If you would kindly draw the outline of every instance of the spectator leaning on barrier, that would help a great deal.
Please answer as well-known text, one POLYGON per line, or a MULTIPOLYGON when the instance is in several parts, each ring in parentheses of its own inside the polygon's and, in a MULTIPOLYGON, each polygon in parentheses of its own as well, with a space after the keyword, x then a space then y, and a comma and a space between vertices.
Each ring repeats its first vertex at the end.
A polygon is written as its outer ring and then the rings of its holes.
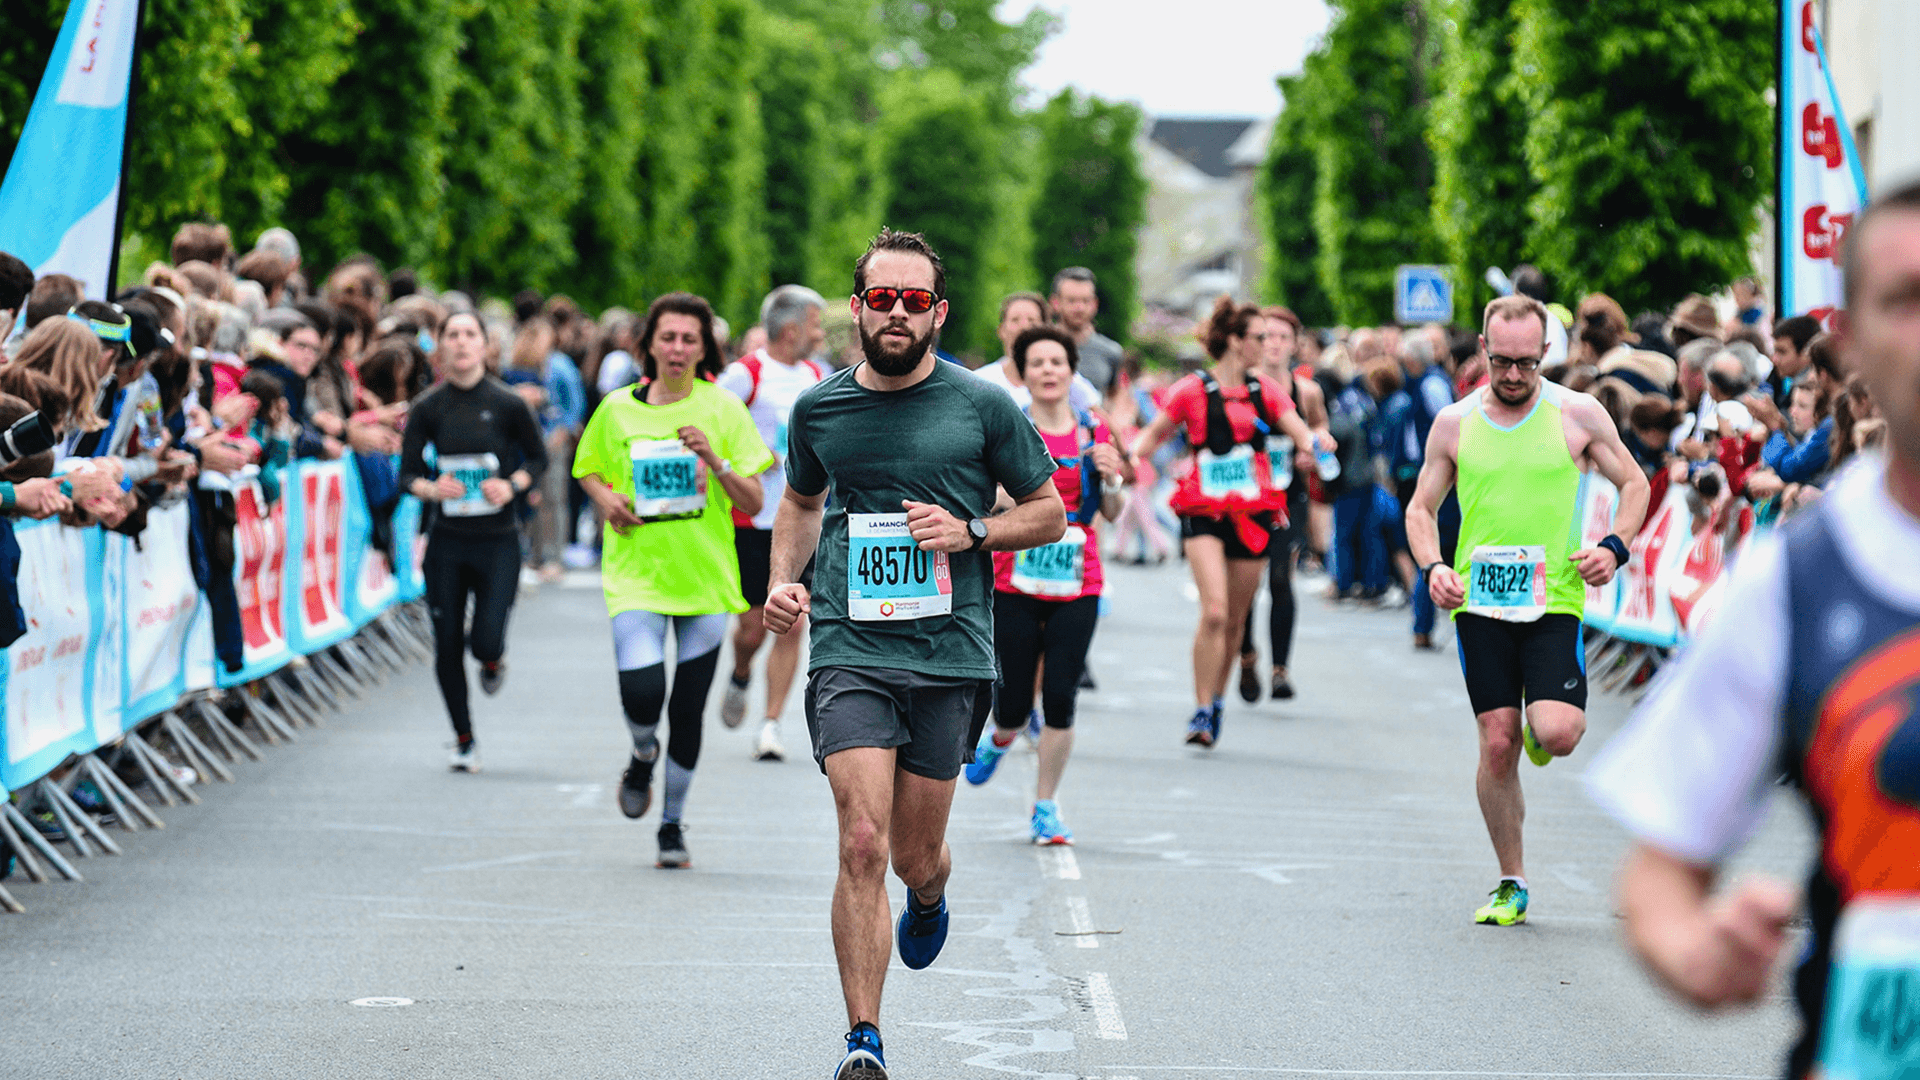
POLYGON ((292 417, 302 430, 295 442, 296 457, 337 459, 345 450, 344 444, 315 425, 309 413, 307 380, 320 360, 320 337, 312 323, 297 311, 281 309, 270 313, 261 325, 272 335, 268 346, 278 346, 280 353, 276 356, 269 352, 256 356, 250 363, 250 369, 266 372, 278 380, 292 417))
POLYGON ((1920 677, 1920 574, 1920 416, 1920 184, 1883 194, 1855 219, 1842 249, 1845 308, 1834 317, 1836 342, 1861 381, 1861 402, 1883 411, 1887 453, 1867 457, 1835 479, 1826 496, 1788 525, 1751 543, 1736 563, 1715 617, 1686 648, 1624 731, 1604 748, 1589 777, 1594 796, 1637 840, 1621 874, 1619 893, 1631 948, 1670 989, 1702 1008, 1752 1002, 1769 993, 1799 898, 1785 883, 1752 879, 1716 896, 1723 865, 1758 828, 1782 772, 1811 804, 1820 850, 1805 892, 1810 929, 1791 988, 1805 1024, 1787 1062, 1787 1076, 1905 1076, 1912 1065, 1911 1001, 1902 997, 1920 971, 1913 928, 1920 904, 1920 811, 1912 795, 1920 770, 1920 718, 1911 705, 1920 677))

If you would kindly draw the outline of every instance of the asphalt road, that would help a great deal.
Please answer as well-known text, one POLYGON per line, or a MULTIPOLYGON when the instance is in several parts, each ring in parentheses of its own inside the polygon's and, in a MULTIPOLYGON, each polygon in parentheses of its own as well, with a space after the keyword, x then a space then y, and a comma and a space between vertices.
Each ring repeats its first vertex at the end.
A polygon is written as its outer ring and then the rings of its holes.
MULTIPOLYGON (((82 863, 84 884, 10 885, 30 912, 0 918, 0 1075, 37 1078, 630 1077, 827 1077, 846 1028, 826 919, 835 866, 832 806, 824 779, 804 753, 781 765, 749 760, 753 723, 731 732, 712 717, 686 817, 694 870, 653 869, 656 811, 639 824, 620 817, 612 794, 626 751, 604 609, 589 580, 523 600, 511 631, 511 677, 500 696, 475 705, 485 772, 453 776, 443 766, 449 734, 429 670, 413 671, 205 795, 204 804, 166 812, 167 829, 125 838, 125 856, 82 863)), ((1625 954, 1610 892, 1625 838, 1583 796, 1577 775, 1626 714, 1619 700, 1598 699, 1585 747, 1542 771, 1526 765, 1533 912, 1524 928, 1474 927, 1469 916, 1498 878, 1473 795, 1474 732, 1454 655, 1413 653, 1402 612, 1354 611, 1305 598, 1294 669, 1302 695, 1291 703, 1230 704, 1220 746, 1209 754, 1183 746, 1193 594, 1179 565, 1110 570, 1111 609, 1093 646, 1099 690, 1083 697, 1078 747, 1060 798, 1077 847, 1040 853, 1025 842, 1034 757, 1022 749, 985 788, 960 790, 952 820, 954 936, 932 969, 890 974, 882 1026, 895 1077, 1695 1077, 1774 1077, 1794 1025, 1784 988, 1753 1012, 1703 1019, 1663 998, 1625 954)), ((1803 815, 1786 797, 1737 867, 1799 879, 1811 850, 1803 815)), ((786 726, 790 747, 805 742, 796 696, 786 726)))

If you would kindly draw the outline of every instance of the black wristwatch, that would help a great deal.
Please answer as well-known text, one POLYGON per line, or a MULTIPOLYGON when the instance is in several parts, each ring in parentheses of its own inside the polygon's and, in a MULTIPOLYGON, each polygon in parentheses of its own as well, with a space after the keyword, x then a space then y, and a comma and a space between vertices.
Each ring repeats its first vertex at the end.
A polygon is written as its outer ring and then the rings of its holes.
POLYGON ((982 518, 973 518, 968 521, 967 527, 971 540, 968 551, 979 551, 988 537, 988 525, 982 518))
POLYGON ((1601 539, 1596 546, 1606 550, 1615 556, 1617 566, 1625 566, 1630 560, 1631 554, 1626 544, 1617 535, 1609 534, 1601 539))
POLYGON ((1418 568, 1419 578, 1423 581, 1427 580, 1432 570, 1437 567, 1445 565, 1444 560, 1436 560, 1436 561, 1425 565, 1418 568))

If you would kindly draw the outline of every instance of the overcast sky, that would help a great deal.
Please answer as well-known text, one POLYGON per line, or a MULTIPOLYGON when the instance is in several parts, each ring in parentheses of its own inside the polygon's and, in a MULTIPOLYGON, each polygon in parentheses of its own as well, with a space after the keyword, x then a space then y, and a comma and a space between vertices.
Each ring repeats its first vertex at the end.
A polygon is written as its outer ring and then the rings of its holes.
MULTIPOLYGON (((1280 98, 1273 81, 1278 74, 1294 72, 1326 26, 1328 14, 1321 0, 1042 0, 1039 5, 1061 16, 1062 30, 1042 46, 1037 63, 1025 73, 1025 83, 1047 97, 1069 84, 1110 99, 1135 101, 1155 116, 1270 116, 1279 112, 1280 98)), ((1015 20, 1037 5, 1031 0, 1000 0, 1000 16, 1015 20)))

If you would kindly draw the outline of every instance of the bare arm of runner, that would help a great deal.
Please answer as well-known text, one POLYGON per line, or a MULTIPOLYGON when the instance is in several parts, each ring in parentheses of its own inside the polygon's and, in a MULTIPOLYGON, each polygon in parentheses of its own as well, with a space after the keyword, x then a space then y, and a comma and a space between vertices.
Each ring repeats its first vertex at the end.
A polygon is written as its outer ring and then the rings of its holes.
POLYGON ((624 534, 630 529, 645 524, 635 513, 628 499, 597 475, 588 474, 578 477, 583 489, 611 526, 618 532, 624 534))
POLYGON ((1755 879, 1716 899, 1711 894, 1716 872, 1681 860, 1644 842, 1634 847, 1621 876, 1620 897, 1630 945, 1663 984, 1696 1006, 1709 1009, 1755 1001, 1770 987, 1773 966, 1785 942, 1787 925, 1797 905, 1796 891, 1776 881, 1755 879))
POLYGON ((707 466, 711 476, 717 478, 735 507, 749 517, 756 515, 763 509, 764 490, 757 477, 744 476, 731 469, 728 464, 712 447, 704 432, 696 426, 688 425, 678 429, 677 435, 686 449, 700 458, 707 466))
POLYGON ((1135 460, 1148 460, 1172 434, 1176 423, 1163 408, 1156 416, 1154 420, 1136 436, 1131 456, 1135 460))
MULTIPOLYGON (((1626 448, 1612 419, 1594 398, 1583 395, 1571 395, 1571 418, 1590 436, 1586 455, 1600 472, 1619 489, 1620 497, 1614 520, 1614 534, 1624 540, 1635 535, 1644 521, 1648 506, 1651 485, 1626 448)), ((1581 577, 1590 586, 1602 586, 1612 579, 1619 568, 1615 555, 1605 548, 1595 547, 1574 552, 1569 558, 1578 564, 1581 577)))
POLYGON ((770 566, 770 585, 764 611, 764 623, 770 631, 783 635, 791 631, 801 616, 810 613, 810 593, 796 579, 818 547, 826 494, 802 495, 789 485, 783 495, 774 520, 770 566))
MULTIPOLYGON (((1064 535, 1066 527, 1064 505, 1056 487, 1048 480, 1026 495, 1015 500, 1015 505, 1005 513, 985 519, 989 531, 979 550, 991 551, 1017 551, 1057 541, 1064 535)), ((903 499, 910 533, 924 551, 962 552, 971 549, 973 544, 966 522, 939 506, 903 499)))
POLYGON ((1442 563, 1437 518, 1438 509, 1457 478, 1456 456, 1461 411, 1449 407, 1436 417, 1428 438, 1424 462, 1413 497, 1405 512, 1405 524, 1409 547, 1416 564, 1422 567, 1433 565, 1427 576, 1430 595, 1436 605, 1445 610, 1456 609, 1466 599, 1464 586, 1456 571, 1442 563))

